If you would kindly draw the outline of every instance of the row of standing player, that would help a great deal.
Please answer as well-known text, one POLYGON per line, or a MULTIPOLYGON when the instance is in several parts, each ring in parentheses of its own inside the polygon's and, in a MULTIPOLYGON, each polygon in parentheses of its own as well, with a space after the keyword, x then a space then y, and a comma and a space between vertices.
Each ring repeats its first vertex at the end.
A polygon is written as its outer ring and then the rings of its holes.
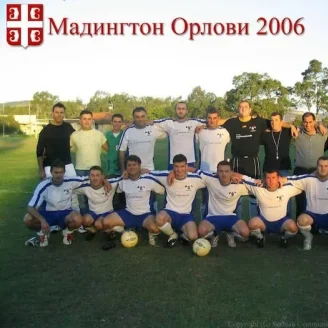
MULTIPOLYGON (((229 139, 228 129, 231 135, 234 170, 245 172, 256 178, 260 175, 259 162, 257 156, 237 156, 245 153, 257 155, 262 132, 267 127, 268 121, 261 119, 253 119, 250 115, 250 110, 248 102, 242 102, 239 107, 240 117, 226 121, 219 118, 218 112, 213 110, 208 113, 208 127, 196 135, 200 143, 201 155, 201 169, 209 170, 213 172, 218 161, 224 158, 224 151, 229 139), (224 123, 224 128, 218 126, 224 123)), ((146 111, 142 108, 135 109, 133 113, 135 125, 125 130, 119 146, 121 163, 121 170, 124 166, 123 161, 127 147, 130 153, 136 153, 141 156, 145 167, 152 169, 153 165, 154 144, 157 137, 162 137, 164 132, 168 133, 170 140, 170 165, 173 154, 183 147, 189 165, 193 166, 196 158, 194 147, 195 128, 204 124, 201 120, 187 119, 187 109, 185 103, 178 103, 176 108, 177 120, 170 119, 155 121, 153 125, 146 125, 146 111)), ((91 144, 98 138, 90 138, 92 118, 92 113, 83 110, 81 114, 81 122, 82 130, 73 134, 71 140, 73 145, 77 146, 78 159, 91 158, 98 157, 100 163, 100 156, 90 156, 100 149, 99 145, 107 149, 107 145, 102 143, 103 139, 99 138, 98 144, 91 144), (90 153, 91 148, 94 152, 90 153)), ((121 118, 113 116, 113 137, 119 137, 119 130, 115 128, 115 123, 120 123, 121 118)), ((77 163, 77 172, 83 175, 87 174, 86 166, 82 167, 77 163)), ((271 121, 272 128, 275 132, 274 119, 278 119, 281 128, 281 117, 274 114, 271 121)), ((38 150, 42 149, 44 139, 41 133, 39 141, 38 150)), ((52 154, 46 154, 46 160, 51 161, 56 152, 52 154)), ((61 108, 55 106, 53 111, 54 117, 61 108)), ((115 155, 113 160, 111 167, 115 166, 115 155)), ((52 139, 57 134, 53 130, 52 139)), ((91 160, 89 166, 97 161, 91 160)), ((63 113, 59 113, 60 118, 63 118, 63 113)), ((67 147, 62 147, 62 149, 67 151, 67 147)), ((70 160, 70 155, 68 155, 66 160, 70 160)), ((253 200, 251 205, 257 205, 253 200)), ((71 162, 66 165, 71 167, 71 162)), ((114 149, 110 144, 110 149, 114 149)), ((40 170, 42 176, 42 169, 40 170)))

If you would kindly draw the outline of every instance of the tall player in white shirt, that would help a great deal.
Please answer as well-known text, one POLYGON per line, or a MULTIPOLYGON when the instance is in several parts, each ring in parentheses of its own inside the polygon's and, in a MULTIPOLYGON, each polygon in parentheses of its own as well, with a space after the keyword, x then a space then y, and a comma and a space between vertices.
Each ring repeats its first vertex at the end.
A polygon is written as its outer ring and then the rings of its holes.
POLYGON ((225 150, 227 145, 230 141, 230 135, 228 131, 223 127, 219 125, 220 117, 219 112, 216 108, 212 107, 207 110, 207 124, 206 128, 200 130, 199 133, 196 133, 196 139, 199 144, 200 154, 201 152, 200 163, 200 170, 215 173, 217 172, 217 164, 225 159, 225 150))
MULTIPOLYGON (((48 247, 49 239, 50 226, 58 225, 63 231, 63 243, 66 245, 70 245, 72 241, 72 235, 73 231, 81 226, 82 220, 80 213, 72 210, 72 194, 73 190, 79 187, 86 180, 80 177, 68 178, 64 178, 65 170, 65 164, 58 160, 52 163, 50 171, 53 177, 40 182, 35 190, 32 198, 28 204, 28 213, 25 215, 24 220, 25 225, 31 230, 38 231, 39 239, 39 247, 48 247), (39 208, 44 201, 46 202, 45 210, 39 210, 39 208)), ((37 245, 36 237, 33 237, 26 242, 27 245, 37 245)))
POLYGON ((236 247, 233 234, 230 232, 234 232, 246 240, 249 236, 249 230, 247 224, 236 215, 235 212, 239 198, 244 195, 248 195, 248 189, 242 184, 231 183, 231 178, 233 173, 231 163, 227 161, 220 161, 217 166, 217 173, 215 174, 209 172, 197 171, 197 172, 205 183, 209 194, 208 201, 208 211, 207 215, 200 223, 198 227, 198 232, 201 238, 211 238, 211 243, 212 247, 217 247, 218 239, 218 234, 222 231, 226 231, 228 246, 232 247, 236 247), (216 236, 213 235, 215 231, 216 236))
POLYGON ((164 187, 154 178, 147 174, 141 175, 141 161, 139 157, 135 155, 130 155, 127 159, 126 168, 129 178, 119 181, 117 192, 124 192, 126 197, 126 209, 116 211, 110 214, 103 219, 103 230, 111 229, 115 231, 123 231, 122 226, 124 229, 139 228, 145 228, 149 233, 149 245, 156 246, 156 237, 160 232, 155 222, 155 216, 150 207, 150 196, 152 191, 160 194, 164 194, 164 187))
POLYGON ((88 200, 88 207, 89 209, 87 213, 83 215, 83 225, 89 232, 86 237, 86 240, 91 240, 95 235, 96 230, 103 230, 102 222, 104 218, 112 212, 113 212, 113 198, 117 187, 119 182, 123 178, 114 178, 106 180, 111 184, 112 189, 108 192, 105 189, 103 183, 104 179, 105 179, 102 168, 99 166, 94 166, 90 168, 89 175, 89 182, 84 183, 78 188, 74 192, 78 194, 82 194, 86 196, 88 200))
POLYGON ((311 233, 311 225, 315 224, 317 229, 321 229, 328 230, 328 157, 322 156, 317 161, 317 169, 315 175, 304 175, 287 177, 288 182, 292 183, 296 187, 305 192, 307 201, 306 211, 297 218, 297 223, 300 231, 304 237, 304 241, 303 250, 311 250, 313 237, 311 233))
POLYGON ((250 219, 248 225, 250 232, 256 239, 257 246, 261 248, 264 247, 264 238, 262 232, 270 233, 281 234, 280 247, 286 248, 288 245, 288 239, 294 236, 298 231, 297 225, 292 219, 287 216, 287 208, 289 199, 294 196, 302 192, 291 184, 287 184, 279 188, 280 182, 279 171, 275 170, 272 170, 265 173, 265 183, 264 187, 257 186, 254 180, 244 175, 236 173, 232 175, 242 177, 242 181, 246 187, 257 199, 259 206, 259 215, 250 219))
POLYGON ((166 206, 156 216, 156 224, 163 233, 169 236, 167 243, 167 247, 173 247, 178 239, 178 235, 177 232, 182 233, 181 237, 188 241, 192 241, 198 238, 197 228, 194 217, 192 213, 192 204, 198 190, 206 187, 199 175, 187 172, 187 158, 181 154, 177 154, 173 159, 173 169, 175 176, 173 184, 169 186, 168 179, 169 171, 154 171, 149 174, 161 182, 160 183, 164 185, 166 190, 166 206))
MULTIPOLYGON (((224 160, 225 156, 225 150, 227 145, 230 141, 230 134, 226 129, 219 125, 220 118, 218 110, 214 107, 210 107, 207 112, 207 124, 206 128, 200 130, 199 133, 196 133, 196 139, 199 144, 200 154, 200 170, 215 173, 217 172, 217 167, 218 163, 224 160)), ((205 204, 207 197, 207 193, 205 188, 202 193, 202 201, 200 205, 200 214, 201 220, 206 214, 206 208, 205 204)))
POLYGON ((168 170, 171 170, 173 166, 173 159, 175 155, 180 154, 182 150, 187 159, 188 165, 194 167, 196 162, 196 155, 195 130, 198 126, 202 126, 206 123, 204 120, 196 119, 191 119, 187 118, 188 112, 186 103, 182 102, 178 102, 176 106, 175 113, 177 118, 175 120, 170 118, 159 120, 154 120, 154 126, 158 128, 162 131, 167 133, 169 138, 168 166, 168 170))
POLYGON ((123 133, 118 147, 120 152, 119 154, 121 173, 124 173, 125 167, 126 151, 130 155, 137 155, 141 160, 141 164, 143 169, 154 170, 154 150, 155 144, 157 139, 162 139, 166 137, 166 133, 160 130, 153 125, 147 125, 147 113, 144 107, 138 107, 133 110, 134 125, 126 129, 123 133))

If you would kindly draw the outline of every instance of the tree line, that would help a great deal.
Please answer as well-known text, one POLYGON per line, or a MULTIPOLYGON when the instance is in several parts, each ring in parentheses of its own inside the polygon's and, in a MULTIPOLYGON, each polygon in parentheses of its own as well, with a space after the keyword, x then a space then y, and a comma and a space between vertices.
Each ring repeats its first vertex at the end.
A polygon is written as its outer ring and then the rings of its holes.
MULTIPOLYGON (((127 93, 115 94, 98 90, 85 105, 80 98, 73 101, 62 101, 66 107, 66 118, 77 118, 82 109, 87 108, 94 112, 106 112, 121 113, 127 120, 131 119, 131 110, 140 105, 147 109, 149 118, 153 119, 167 117, 171 117, 173 109, 177 101, 186 101, 191 117, 204 117, 208 106, 219 107, 222 117, 230 117, 235 114, 240 101, 246 99, 251 102, 253 110, 263 117, 269 117, 270 113, 277 111, 283 114, 292 109, 301 108, 309 111, 314 108, 317 114, 328 110, 328 68, 316 59, 310 61, 308 68, 301 73, 301 80, 292 87, 283 85, 280 81, 274 79, 267 74, 245 72, 233 78, 233 88, 220 97, 197 86, 193 89, 186 99, 170 97, 164 98, 146 97, 136 97, 127 93)), ((50 110, 54 103, 60 101, 59 97, 46 91, 35 93, 30 103, 30 113, 36 115, 41 119, 48 119, 50 115, 50 110)), ((6 105, 6 115, 28 114, 28 102, 6 105)))

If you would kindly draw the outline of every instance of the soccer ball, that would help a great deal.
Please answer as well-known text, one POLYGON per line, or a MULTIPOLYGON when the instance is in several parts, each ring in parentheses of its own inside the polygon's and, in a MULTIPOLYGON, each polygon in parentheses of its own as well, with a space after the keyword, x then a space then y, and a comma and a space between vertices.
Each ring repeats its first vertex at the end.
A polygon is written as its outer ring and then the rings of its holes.
POLYGON ((211 248, 211 245, 209 241, 207 239, 203 238, 198 238, 193 244, 193 252, 197 255, 203 257, 201 256, 205 256, 210 252, 211 248))
POLYGON ((131 248, 135 246, 138 242, 138 236, 135 232, 131 231, 127 231, 123 233, 121 237, 121 242, 124 247, 131 248))

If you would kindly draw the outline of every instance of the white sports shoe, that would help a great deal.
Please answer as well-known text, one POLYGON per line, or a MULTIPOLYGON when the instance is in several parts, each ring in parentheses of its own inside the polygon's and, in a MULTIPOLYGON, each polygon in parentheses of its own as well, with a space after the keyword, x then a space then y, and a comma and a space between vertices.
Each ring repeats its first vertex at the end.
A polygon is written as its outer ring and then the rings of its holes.
POLYGON ((39 245, 40 247, 44 247, 48 246, 49 242, 49 234, 46 234, 40 231, 40 232, 37 233, 39 237, 39 245))
POLYGON ((148 233, 149 239, 149 244, 152 246, 156 246, 157 244, 157 238, 158 234, 150 233, 148 233))
POLYGON ((50 228, 50 232, 57 232, 61 230, 63 230, 57 225, 52 226, 50 228))
POLYGON ((226 237, 228 246, 234 248, 236 247, 236 243, 234 239, 234 236, 232 232, 226 232, 226 237))
POLYGON ((25 244, 27 246, 39 246, 40 238, 37 236, 35 236, 31 238, 26 241, 25 244))
POLYGON ((83 226, 80 226, 77 230, 78 232, 82 234, 87 232, 86 228, 85 230, 83 226))
POLYGON ((68 229, 64 229, 63 232, 63 244, 67 245, 71 245, 72 244, 73 236, 73 232, 67 232, 69 231, 68 229))
POLYGON ((303 250, 311 250, 312 248, 312 244, 313 236, 311 233, 306 237, 305 237, 303 246, 303 250))
POLYGON ((212 235, 210 239, 211 246, 212 248, 216 248, 218 246, 219 236, 220 235, 212 235))

